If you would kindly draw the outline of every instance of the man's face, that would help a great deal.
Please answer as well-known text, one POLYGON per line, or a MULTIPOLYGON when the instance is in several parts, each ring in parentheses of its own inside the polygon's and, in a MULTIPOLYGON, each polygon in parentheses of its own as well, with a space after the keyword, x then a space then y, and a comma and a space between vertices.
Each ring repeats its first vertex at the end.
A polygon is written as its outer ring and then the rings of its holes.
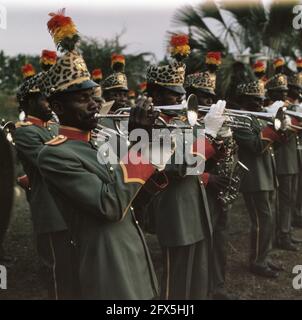
POLYGON ((44 121, 48 121, 51 119, 52 115, 52 111, 50 107, 49 103, 45 97, 41 94, 39 93, 35 93, 30 96, 28 100, 28 107, 29 105, 28 111, 28 115, 31 115, 36 117, 44 121))
POLYGON ((66 93, 62 95, 58 100, 54 99, 53 103, 53 107, 59 118, 61 124, 77 128, 83 130, 90 130, 94 129, 97 125, 97 119, 93 116, 98 112, 99 108, 98 104, 94 101, 94 92, 93 88, 72 92, 66 93))
POLYGON ((160 89, 162 90, 157 90, 152 93, 153 104, 156 106, 164 106, 181 104, 182 101, 184 97, 184 95, 165 88, 160 89))
POLYGON ((215 96, 212 95, 207 93, 201 92, 199 89, 196 93, 198 100, 198 104, 201 106, 211 106, 214 102, 215 104, 215 96))
POLYGON ((288 91, 286 90, 269 90, 268 93, 269 98, 273 101, 276 101, 280 100, 285 101, 287 98, 288 91))
POLYGON ((106 101, 110 101, 114 100, 115 101, 114 104, 111 109, 113 112, 120 108, 127 107, 128 99, 128 91, 120 89, 115 89, 105 90, 103 94, 106 101))
POLYGON ((264 101, 262 98, 254 96, 247 96, 247 95, 242 98, 243 103, 242 107, 246 110, 255 112, 259 112, 263 111, 264 101))

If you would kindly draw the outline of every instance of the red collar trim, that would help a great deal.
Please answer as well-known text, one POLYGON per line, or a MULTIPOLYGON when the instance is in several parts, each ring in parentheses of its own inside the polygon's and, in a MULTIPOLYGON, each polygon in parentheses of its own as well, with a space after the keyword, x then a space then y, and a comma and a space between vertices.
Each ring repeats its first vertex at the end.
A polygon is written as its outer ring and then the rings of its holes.
POLYGON ((47 127, 47 122, 44 121, 36 117, 32 116, 29 115, 26 119, 26 121, 30 121, 32 123, 37 126, 43 127, 47 127))
POLYGON ((168 115, 167 115, 163 113, 162 114, 161 112, 160 117, 164 119, 164 122, 165 120, 168 124, 174 117, 175 119, 175 117, 168 115))
POLYGON ((292 97, 287 97, 287 100, 292 104, 296 104, 297 102, 297 100, 290 98, 292 97))
POLYGON ((60 126, 59 130, 59 134, 66 136, 68 139, 72 140, 76 140, 85 142, 89 142, 91 137, 91 135, 89 131, 83 131, 79 129, 71 127, 65 126, 60 126))

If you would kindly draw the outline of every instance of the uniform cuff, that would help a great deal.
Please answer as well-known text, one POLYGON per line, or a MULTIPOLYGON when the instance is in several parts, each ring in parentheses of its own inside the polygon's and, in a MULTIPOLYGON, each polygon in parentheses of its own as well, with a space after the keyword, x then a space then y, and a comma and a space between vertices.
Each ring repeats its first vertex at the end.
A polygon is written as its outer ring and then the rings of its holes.
POLYGON ((24 176, 17 177, 17 181, 18 185, 24 189, 29 189, 29 185, 30 186, 29 180, 27 175, 22 175, 24 176))
POLYGON ((120 163, 123 172, 124 182, 125 183, 132 183, 137 182, 135 183, 145 184, 145 183, 151 176, 155 171, 155 169, 153 165, 149 163, 145 163, 145 161, 142 157, 141 154, 135 151, 130 150, 123 158, 120 163))
POLYGON ((281 140, 281 136, 272 128, 270 126, 266 126, 261 132, 260 136, 261 140, 266 140, 270 142, 279 141, 281 140))
POLYGON ((204 173, 200 175, 200 177, 204 185, 207 186, 209 180, 209 176, 210 174, 206 172, 204 172, 204 173))
POLYGON ((206 160, 214 156, 216 152, 216 151, 212 143, 206 138, 199 138, 195 140, 192 147, 192 154, 195 155, 201 156, 202 158, 206 160))
POLYGON ((296 132, 300 130, 299 127, 301 127, 301 122, 295 117, 291 117, 291 125, 296 126, 292 128, 291 129, 291 130, 296 132))

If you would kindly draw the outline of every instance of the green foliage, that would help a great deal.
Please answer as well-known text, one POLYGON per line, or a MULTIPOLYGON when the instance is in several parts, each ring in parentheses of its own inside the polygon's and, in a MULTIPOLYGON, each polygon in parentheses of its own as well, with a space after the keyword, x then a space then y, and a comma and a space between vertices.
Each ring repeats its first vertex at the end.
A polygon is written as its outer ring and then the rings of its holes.
POLYGON ((8 120, 15 121, 18 116, 17 105, 17 103, 15 97, 11 95, 5 94, 1 93, 3 94, 0 94, 0 119, 2 119, 2 118, 8 121, 8 120))
POLYGON ((228 95, 228 92, 233 92, 234 81, 239 81, 243 82, 252 76, 249 66, 235 58, 244 53, 249 47, 250 56, 256 58, 257 54, 268 55, 269 60, 280 55, 286 57, 287 61, 295 57, 295 50, 302 50, 302 44, 299 38, 301 37, 299 32, 293 29, 292 24, 294 16, 292 7, 302 2, 297 0, 290 0, 286 1, 278 0, 272 0, 269 6, 265 7, 262 0, 235 2, 229 1, 207 0, 196 6, 185 6, 176 13, 173 20, 175 24, 182 27, 187 26, 189 31, 192 54, 188 61, 187 68, 188 73, 199 71, 202 67, 206 52, 211 51, 221 51, 224 57, 222 65, 218 75, 218 82, 222 81, 218 86, 217 91, 220 96, 228 95), (239 69, 241 76, 235 74, 239 69))
POLYGON ((40 69, 39 62, 39 56, 33 56, 20 54, 16 55, 18 56, 10 57, 6 55, 2 49, 0 52, 0 92, 8 93, 12 93, 16 91, 17 87, 22 83, 23 79, 21 69, 23 65, 27 63, 31 63, 37 71, 40 69))
MULTIPOLYGON (((111 54, 114 53, 122 54, 127 47, 126 45, 120 45, 120 34, 113 39, 101 42, 90 38, 85 38, 81 40, 79 48, 83 55, 89 70, 91 71, 96 68, 101 68, 105 78, 107 76, 112 72, 111 67, 111 54)), ((22 83, 23 79, 22 77, 21 68, 25 63, 31 63, 35 68, 38 73, 41 69, 39 62, 39 56, 33 55, 34 56, 19 54, 12 57, 5 55, 4 51, 0 51, 0 93, 11 94, 15 94, 18 86, 22 83)), ((128 84, 130 89, 137 89, 137 85, 141 82, 145 81, 146 68, 150 60, 154 59, 154 55, 148 52, 144 52, 139 54, 125 54, 126 62, 126 66, 125 71, 128 77, 128 84)))

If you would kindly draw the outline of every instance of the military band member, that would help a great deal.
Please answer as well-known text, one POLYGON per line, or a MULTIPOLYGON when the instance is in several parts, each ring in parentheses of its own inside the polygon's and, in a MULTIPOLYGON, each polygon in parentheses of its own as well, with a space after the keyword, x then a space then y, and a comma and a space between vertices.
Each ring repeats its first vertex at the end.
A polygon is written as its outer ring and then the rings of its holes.
MULTIPOLYGON (((273 230, 272 199, 277 186, 276 168, 273 145, 274 141, 280 141, 281 137, 272 127, 267 124, 267 121, 258 119, 252 115, 252 130, 244 129, 238 129, 234 130, 234 136, 239 146, 239 159, 249 168, 249 172, 244 176, 241 185, 241 191, 250 216, 251 225, 250 238, 250 252, 249 256, 250 270, 254 274, 270 278, 274 278, 278 277, 278 268, 269 258, 269 253, 272 248, 273 230)), ((258 80, 238 86, 240 106, 244 110, 255 112, 259 112, 263 111, 264 95, 264 83, 258 80)))
MULTIPOLYGON (((97 85, 91 80, 84 59, 73 49, 79 38, 71 18, 65 16, 64 11, 53 15, 47 25, 57 45, 62 47, 65 52, 54 67, 49 70, 42 82, 43 89, 60 120, 59 136, 47 142, 38 159, 41 171, 46 180, 67 223, 70 234, 70 244, 73 248, 74 254, 73 259, 77 272, 74 279, 79 278, 79 297, 86 299, 151 299, 157 296, 157 284, 150 257, 144 238, 131 206, 133 200, 147 179, 154 173, 156 168, 163 169, 165 165, 164 161, 152 164, 139 162, 136 166, 131 157, 138 161, 144 155, 132 150, 117 164, 106 161, 106 154, 100 153, 90 141, 90 132, 98 123, 94 116, 98 111, 98 106, 93 98, 93 88, 97 85), (63 46, 67 37, 69 51, 63 46), (67 31, 61 31, 66 24, 70 25, 67 31), (62 77, 67 74, 67 78, 62 77)), ((138 107, 134 118, 129 121, 135 124, 136 116, 143 119, 148 127, 153 124, 145 115, 143 108, 138 107)))
MULTIPOLYGON (((279 247, 284 250, 297 251, 297 247, 292 243, 291 236, 291 220, 293 209, 293 203, 295 203, 295 190, 296 176, 298 173, 298 160, 296 142, 296 131, 291 128, 291 119, 286 115, 285 120, 286 122, 283 129, 286 139, 286 143, 282 143, 275 151, 276 157, 276 170, 279 183, 278 192, 277 233, 277 242, 279 247)), ((278 73, 266 82, 267 95, 269 99, 269 104, 279 100, 282 101, 286 101, 288 91, 287 78, 284 74, 278 73)), ((280 67, 277 60, 275 63, 276 70, 280 70, 284 65, 280 62, 280 67)))
MULTIPOLYGON (((207 200, 201 175, 185 175, 180 171, 172 171, 168 165, 165 171, 168 182, 168 186, 151 201, 149 212, 155 215, 155 229, 163 254, 163 277, 161 285, 161 299, 205 299, 209 298, 210 275, 211 269, 209 251, 211 247, 212 229, 211 217, 208 208, 207 200)), ((180 104, 186 92, 183 87, 185 71, 185 64, 179 60, 189 54, 188 38, 184 35, 176 35, 171 38, 172 55, 177 58, 166 65, 152 65, 147 70, 147 90, 148 96, 152 97, 155 106, 180 104)), ((206 133, 215 138, 224 120, 221 115, 224 109, 224 103, 220 101, 206 120, 206 133)), ((208 140, 203 137, 196 137, 197 141, 202 138, 205 143, 205 159, 210 158, 216 151, 215 143, 208 140)), ((166 111, 162 115, 169 124, 179 120, 172 112, 166 111)))
MULTIPOLYGON (((9 225, 13 204, 14 196, 14 179, 15 175, 14 171, 14 156, 12 151, 12 147, 6 136, 6 132, 0 127, 0 187, 0 201, 1 205, 0 222, 0 264, 5 264, 11 261, 11 258, 6 254, 3 243, 5 239, 9 225)), ((0 126, 5 125, 1 123, 0 126)))
POLYGON ((126 75, 124 71, 125 67, 125 56, 113 53, 111 57, 111 66, 113 73, 104 79, 103 83, 102 81, 103 96, 106 101, 110 101, 114 100, 115 102, 111 109, 112 112, 116 111, 118 108, 127 107, 128 105, 128 93, 129 89, 128 88, 127 79, 126 75))
MULTIPOLYGON (((228 186, 231 173, 229 171, 233 168, 234 156, 237 147, 232 137, 232 131, 228 128, 223 127, 217 134, 218 138, 223 146, 224 150, 224 156, 218 159, 213 158, 206 162, 206 172, 204 175, 204 182, 206 182, 206 189, 210 212, 212 217, 213 231, 213 247, 211 251, 213 266, 211 270, 212 282, 211 292, 214 299, 234 299, 237 297, 225 291, 225 276, 227 260, 227 238, 228 234, 227 225, 227 217, 229 205, 223 205, 218 198, 218 194, 228 186), (229 174, 229 178, 225 175, 229 174)), ((218 67, 221 63, 221 56, 220 52, 209 52, 206 57, 206 71, 187 76, 185 86, 186 86, 187 96, 194 92, 197 95, 200 106, 211 106, 216 100, 216 95, 215 91, 216 85, 216 72, 218 67)))
POLYGON ((24 82, 19 89, 18 94, 18 98, 21 108, 26 112, 26 120, 16 124, 15 138, 15 142, 17 153, 29 180, 29 202, 37 248, 38 253, 46 270, 46 280, 50 299, 59 299, 70 298, 72 284, 69 277, 70 272, 68 259, 66 226, 65 222, 54 201, 40 173, 37 159, 40 151, 44 146, 44 142, 49 140, 56 136, 58 132, 58 125, 49 121, 52 116, 52 112, 46 99, 41 93, 38 87, 42 73, 39 73, 24 82))
MULTIPOLYGON (((299 173, 296 177, 298 181, 296 183, 296 200, 294 203, 293 213, 292 220, 292 226, 302 228, 302 201, 301 197, 302 183, 302 135, 300 130, 296 136, 297 149, 298 161, 298 167, 299 173)), ((289 77, 288 82, 288 89, 289 87, 288 96, 288 100, 290 104, 289 108, 294 111, 301 112, 302 110, 300 104, 302 101, 302 73, 298 72, 289 77)), ((299 66, 299 59, 297 62, 297 69, 299 69, 298 64, 299 66)))

